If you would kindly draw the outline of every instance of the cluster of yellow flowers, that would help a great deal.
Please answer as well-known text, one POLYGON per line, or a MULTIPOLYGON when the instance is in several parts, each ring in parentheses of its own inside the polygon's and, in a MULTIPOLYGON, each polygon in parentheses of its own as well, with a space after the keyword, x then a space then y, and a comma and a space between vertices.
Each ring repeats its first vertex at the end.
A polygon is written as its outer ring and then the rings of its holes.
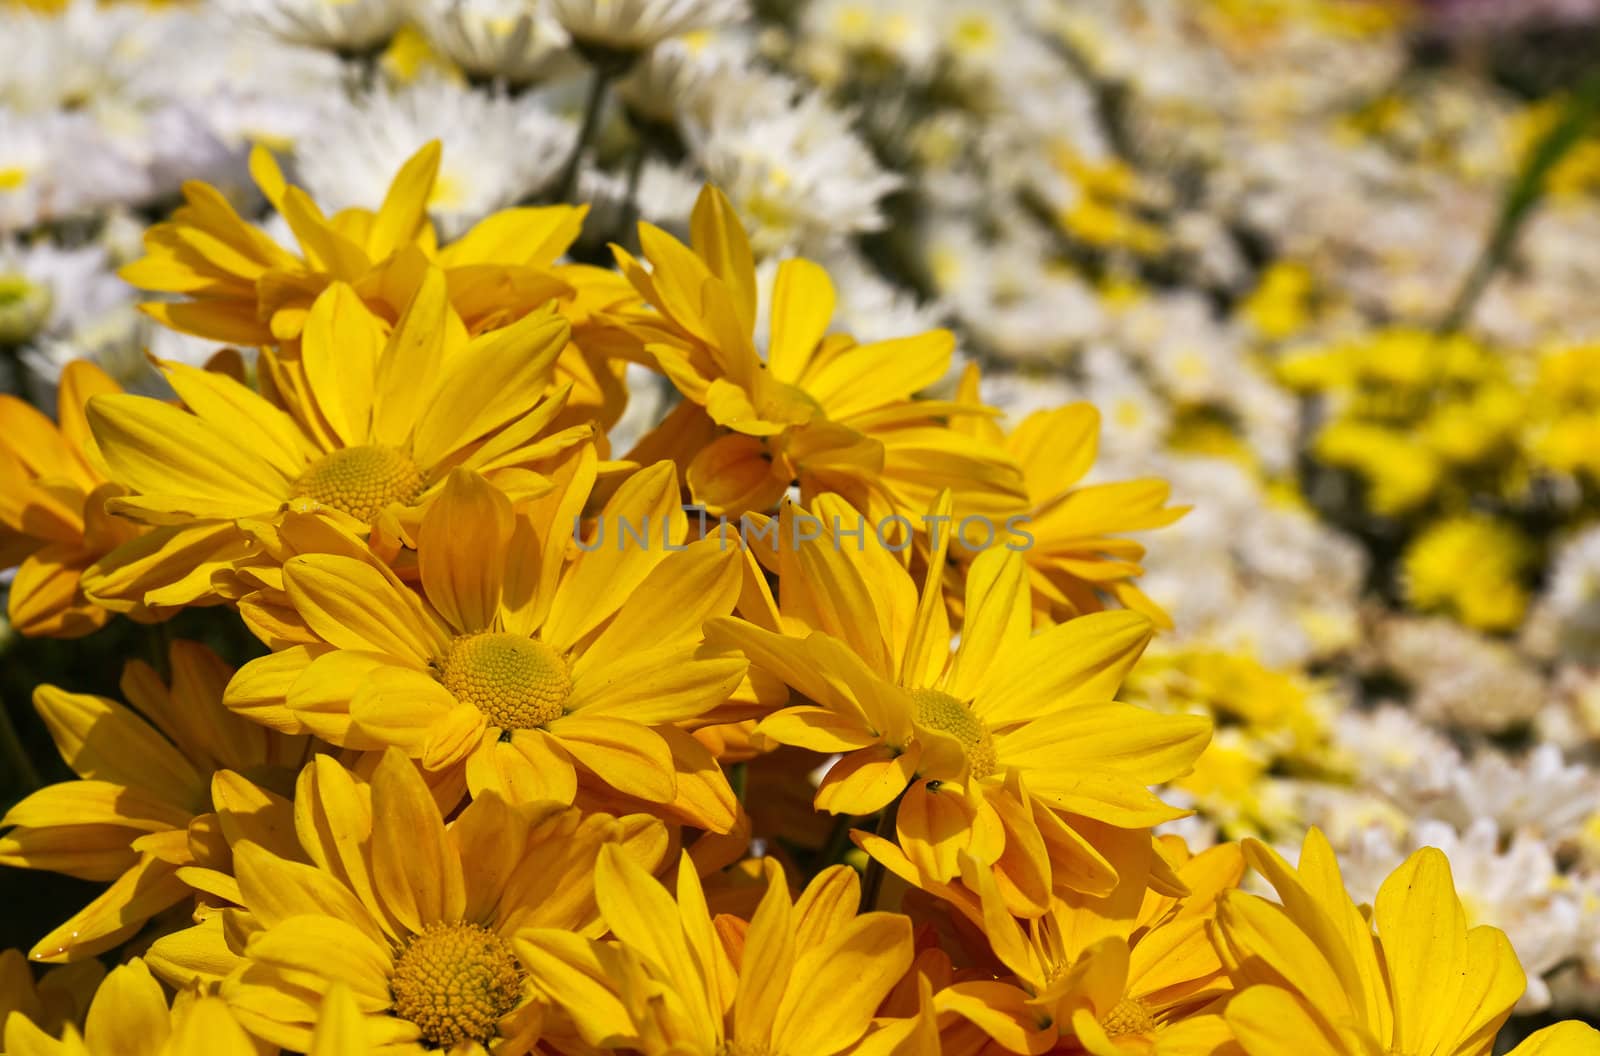
POLYGON ((1415 609, 1446 614, 1482 631, 1512 631, 1521 624, 1529 603, 1529 574, 1543 563, 1535 543, 1519 525, 1529 520, 1581 526, 1600 505, 1600 417, 1600 344, 1563 344, 1520 359, 1462 334, 1440 335, 1413 329, 1393 329, 1336 345, 1297 350, 1278 362, 1278 375, 1289 387, 1322 401, 1325 420, 1310 448, 1317 460, 1355 476, 1369 512, 1405 527, 1408 540, 1400 562, 1402 594, 1415 609))
MULTIPOLYGON (((283 249, 200 184, 125 276, 171 297, 147 308, 170 327, 260 352, 220 351, 207 369, 162 364, 176 401, 122 393, 91 365, 67 368, 57 423, 12 400, 0 407, 0 549, 21 557, 11 618, 25 634, 79 636, 118 613, 153 623, 191 606, 239 616, 269 652, 235 670, 203 644, 173 641, 163 670, 130 660, 120 702, 41 685, 35 704, 78 780, 35 791, 1 819, 0 862, 110 883, 30 952, 57 967, 37 981, 15 953, 0 960, 7 1054, 480 1052, 702 1056, 1086 1052, 1101 1056, 1487 1056, 1525 981, 1505 936, 1467 923, 1442 854, 1418 851, 1387 880, 1370 911, 1351 902, 1327 842, 1313 829, 1295 866, 1251 839, 1197 854, 1153 828, 1183 815, 1150 790, 1188 774, 1213 733, 1208 716, 1113 699, 1163 617, 1136 586, 1143 549, 1126 536, 1179 518, 1159 480, 1087 485, 1100 419, 1084 404, 1036 413, 1003 433, 970 372, 947 399, 913 398, 948 373, 954 338, 942 331, 864 345, 830 329, 835 290, 815 263, 787 259, 762 299, 744 230, 717 190, 701 195, 688 245, 647 224, 615 270, 559 262, 585 219, 571 206, 508 209, 441 247, 425 214, 440 155, 430 146, 400 171, 380 209, 325 214, 259 151, 251 170, 299 243, 283 249), (623 412, 627 363, 659 370, 683 398, 629 453, 612 453, 604 432, 623 412), (1250 868, 1277 892, 1276 902, 1239 889, 1250 868), (91 958, 115 950, 124 961, 103 978, 91 958)), ((1593 1053, 1600 1033, 1573 1021, 1534 1034, 1519 1056, 1593 1053)), ((1292 701, 1279 714, 1244 716, 1297 735, 1292 701)))

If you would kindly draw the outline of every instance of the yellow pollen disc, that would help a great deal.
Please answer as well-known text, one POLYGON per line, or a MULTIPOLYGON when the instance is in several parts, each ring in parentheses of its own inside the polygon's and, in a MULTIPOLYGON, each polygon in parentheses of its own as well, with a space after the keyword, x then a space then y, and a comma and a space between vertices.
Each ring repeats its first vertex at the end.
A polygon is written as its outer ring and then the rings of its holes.
POLYGON ((951 695, 933 689, 918 689, 910 692, 916 711, 916 721, 923 726, 939 730, 958 739, 964 747, 972 774, 976 778, 986 777, 996 772, 997 764, 994 746, 988 729, 969 707, 951 695))
POLYGON ((424 488, 424 480, 417 466, 407 456, 392 448, 373 445, 350 447, 333 451, 312 465, 294 485, 294 497, 311 499, 323 505, 337 509, 361 521, 371 521, 384 508, 393 502, 408 503, 419 497, 424 488))
POLYGON ((505 729, 529 729, 543 726, 563 714, 573 686, 565 662, 552 649, 537 640, 511 633, 487 632, 455 638, 442 666, 439 679, 457 700, 477 707, 493 724, 505 729))
POLYGON ((394 1014, 418 1026, 425 1040, 443 1049, 470 1040, 486 1045, 496 1035, 498 1021, 517 1005, 521 992, 521 972, 508 946, 498 935, 476 924, 437 922, 426 926, 421 934, 414 936, 398 957, 390 979, 394 1014))
POLYGON ((1112 1038, 1129 1034, 1149 1033, 1155 1029, 1156 1024, 1154 1018, 1144 1004, 1135 998, 1125 997, 1111 1010, 1101 1024, 1107 1035, 1112 1038))

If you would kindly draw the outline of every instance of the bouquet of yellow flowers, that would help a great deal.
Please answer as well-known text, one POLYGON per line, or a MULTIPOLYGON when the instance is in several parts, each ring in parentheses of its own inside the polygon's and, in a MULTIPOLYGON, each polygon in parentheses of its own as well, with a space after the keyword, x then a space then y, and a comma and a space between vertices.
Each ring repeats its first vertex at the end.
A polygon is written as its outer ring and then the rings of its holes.
MULTIPOLYGON (((1306 835, 1297 866, 1253 838, 1194 851, 1163 826, 1186 815, 1159 792, 1193 771, 1214 730, 1206 709, 1118 702, 1121 686, 1166 616, 1138 587, 1146 537, 1184 515, 1157 479, 1090 482, 1101 421, 1085 403, 1041 409, 1004 431, 974 369, 939 399, 918 396, 950 373, 954 338, 940 329, 860 342, 834 325, 835 282, 807 258, 782 260, 764 297, 742 218, 714 186, 700 192, 687 244, 646 222, 612 268, 564 262, 586 216, 572 205, 505 208, 447 241, 428 218, 441 154, 430 144, 398 171, 380 208, 325 212, 258 148, 250 170, 296 242, 284 247, 198 182, 123 275, 161 298, 145 306, 154 319, 219 347, 204 367, 158 360, 170 397, 131 394, 87 362, 64 373, 54 422, 14 398, 0 404, 1 545, 22 559, 9 603, 24 635, 80 636, 121 614, 150 626, 164 648, 122 670, 120 700, 39 684, 33 703, 75 779, 39 787, 0 818, 0 862, 108 885, 27 952, 53 967, 36 979, 18 951, 0 957, 3 1050, 10 1056, 406 1052, 792 1056, 1091 1053, 1095 1056, 1488 1056, 1526 981, 1504 933, 1470 921, 1439 850, 1416 851, 1358 906, 1321 832, 1306 835), (641 367, 668 382, 677 402, 624 452, 609 445, 641 367), (219 651, 168 629, 255 646, 219 651)), ((1583 1056, 1600 1050, 1600 1032, 1573 1020, 1533 1033, 1517 1056, 1583 1056)), ((1251 722, 1301 731, 1295 684, 1246 670, 1288 702, 1251 722)), ((1199 653, 1171 667, 1190 686, 1227 681, 1235 667, 1199 653)), ((1315 755, 1314 729, 1292 750, 1315 755)))

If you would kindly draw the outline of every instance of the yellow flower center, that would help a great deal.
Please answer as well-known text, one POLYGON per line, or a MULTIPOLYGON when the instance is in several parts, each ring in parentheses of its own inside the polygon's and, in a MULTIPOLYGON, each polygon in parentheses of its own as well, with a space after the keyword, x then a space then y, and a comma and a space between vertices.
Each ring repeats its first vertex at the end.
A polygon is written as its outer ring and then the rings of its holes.
POLYGON ((1143 1002, 1131 997, 1123 997, 1102 1022, 1102 1026, 1109 1038, 1115 1038, 1123 1035, 1149 1033, 1157 1027, 1154 1018, 1143 1002))
POLYGON ((31 340, 49 319, 54 302, 51 287, 31 281, 26 275, 15 273, 0 273, 0 344, 22 344, 31 340))
POLYGON ((394 1014, 418 1026, 425 1040, 443 1049, 470 1040, 486 1045, 496 1035, 498 1021, 517 1006, 521 991, 521 972, 508 946, 498 935, 476 924, 437 922, 426 926, 400 953, 390 979, 394 1014))
POLYGON ((295 483, 293 496, 311 499, 320 504, 339 510, 359 520, 369 522, 390 503, 409 503, 418 497, 425 487, 421 471, 407 456, 393 448, 371 445, 345 448, 333 451, 312 465, 295 483))
POLYGON ((764 1044, 753 1041, 736 1041, 730 1040, 725 1042, 719 1052, 717 1056, 775 1056, 774 1051, 764 1044))
POLYGON ((573 686, 566 664, 550 647, 536 640, 512 633, 488 632, 457 637, 451 645, 440 672, 440 680, 457 700, 475 706, 494 724, 504 729, 529 729, 543 726, 563 714, 573 686))
POLYGON ((982 778, 993 774, 998 768, 993 742, 987 727, 972 711, 970 707, 951 695, 932 689, 916 689, 911 692, 917 723, 953 736, 960 741, 965 751, 973 777, 982 778))

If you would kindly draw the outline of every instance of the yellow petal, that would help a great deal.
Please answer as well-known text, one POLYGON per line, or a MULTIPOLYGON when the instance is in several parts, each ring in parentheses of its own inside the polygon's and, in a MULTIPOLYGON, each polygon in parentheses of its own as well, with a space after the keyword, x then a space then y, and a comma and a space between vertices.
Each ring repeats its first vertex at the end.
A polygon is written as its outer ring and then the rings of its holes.
POLYGON ((444 632, 422 606, 422 602, 386 573, 362 561, 336 555, 315 554, 295 557, 284 565, 285 584, 289 598, 308 626, 328 643, 340 648, 375 651, 401 658, 420 666, 432 658, 442 656, 449 642, 444 632))
POLYGON ((169 1034, 171 1025, 165 993, 144 963, 138 959, 109 971, 96 995, 85 1024, 85 1040, 94 1051, 114 1052, 128 1056, 154 1056, 161 1052, 169 1034))
POLYGON ((135 395, 100 395, 90 401, 87 414, 97 444, 115 479, 138 492, 180 500, 187 505, 172 507, 199 516, 243 517, 274 510, 289 493, 290 478, 252 450, 271 443, 267 438, 257 443, 252 431, 239 435, 250 447, 243 447, 233 439, 234 435, 161 401, 135 395))
POLYGON ((1467 933, 1465 916, 1454 888, 1447 859, 1437 848, 1424 848, 1413 854, 1384 881, 1374 902, 1374 914, 1395 1011, 1395 1044, 1404 1052, 1426 1052, 1454 1048, 1456 1023, 1450 1019, 1467 970, 1467 933))
POLYGON ((248 842, 234 846, 235 870, 247 907, 263 927, 270 928, 284 922, 309 916, 329 916, 344 921, 375 943, 383 943, 383 933, 357 896, 330 874, 312 866, 280 858, 248 842))
POLYGON ((499 607, 504 554, 513 530, 512 504, 482 477, 467 470, 452 471, 441 494, 424 516, 418 539, 418 559, 425 592, 444 619, 462 634, 484 630, 493 626, 499 607))
POLYGON ((1510 1056, 1585 1056, 1600 1051, 1600 1031, 1585 1023, 1575 1020, 1568 1020, 1544 1028, 1532 1034, 1511 1051, 1510 1056))
POLYGON ((469 787, 475 796, 487 791, 495 792, 512 804, 547 801, 570 804, 576 793, 576 775, 572 759, 553 737, 541 730, 515 731, 509 742, 502 741, 491 733, 467 759, 467 779, 469 787))
POLYGON ((417 463, 432 473, 451 456, 527 413, 544 395, 557 357, 570 336, 570 324, 552 310, 531 313, 512 325, 483 336, 453 358, 417 422, 412 449, 417 463))
POLYGON ((430 267, 387 341, 377 365, 371 434, 374 443, 397 448, 408 448, 412 433, 443 367, 449 329, 461 324, 451 316, 443 272, 430 267))
POLYGON ((386 751, 372 778, 373 811, 372 872, 376 892, 393 916, 416 933, 432 922, 461 920, 465 902, 461 860, 448 839, 433 796, 410 760, 396 748, 386 751))
POLYGON ((386 342, 384 328, 349 285, 335 282, 316 298, 306 322, 301 344, 301 360, 318 409, 345 446, 366 444, 370 430, 379 356, 386 342))
POLYGON ((106 698, 69 693, 45 684, 34 691, 34 706, 48 728, 62 757, 81 777, 144 789, 175 805, 201 805, 205 803, 206 781, 175 747, 126 707, 106 698))
POLYGON ((1352 1056, 1341 1040, 1307 1003, 1290 992, 1272 986, 1255 986, 1242 991, 1230 1000, 1224 1012, 1225 1019, 1248 1056, 1352 1056))
POLYGON ((676 795, 675 771, 670 752, 663 740, 645 726, 621 719, 573 714, 558 719, 550 724, 550 732, 579 765, 620 792, 656 803, 672 802, 676 795))
POLYGON ((865 1033, 880 1003, 909 967, 913 956, 911 920, 899 914, 869 913, 855 919, 820 946, 800 954, 776 1014, 773 1030, 774 1049, 832 1055, 858 1040, 865 1033))
POLYGON ((1049 714, 1082 701, 1110 701, 1154 634, 1149 619, 1137 613, 1114 611, 1084 615, 1042 633, 1019 645, 1010 664, 992 672, 974 702, 974 710, 989 723, 996 726, 1049 714))
POLYGON ((824 268, 804 258, 792 258, 779 263, 772 294, 771 307, 770 339, 767 360, 771 374, 782 382, 797 383, 804 371, 814 350, 826 333, 834 312, 836 299, 834 287, 824 268))
MULTIPOLYGON (((620 486, 599 514, 596 541, 575 559, 552 603, 542 636, 552 647, 563 651, 618 610, 634 594, 649 573, 670 554, 666 544, 681 545, 688 523, 681 507, 675 466, 667 460, 633 474, 620 486)), ((571 522, 550 528, 571 538, 571 522)))
POLYGON ((781 869, 770 858, 764 862, 767 879, 767 890, 756 910, 747 930, 733 1009, 734 1042, 764 1047, 771 1037, 776 1016, 793 968, 796 950, 793 920, 794 910, 781 869))
POLYGON ((392 182, 373 222, 366 244, 367 254, 373 261, 380 262, 416 239, 421 229, 428 223, 427 204, 433 191, 442 152, 440 141, 432 140, 424 145, 402 166, 392 182))

